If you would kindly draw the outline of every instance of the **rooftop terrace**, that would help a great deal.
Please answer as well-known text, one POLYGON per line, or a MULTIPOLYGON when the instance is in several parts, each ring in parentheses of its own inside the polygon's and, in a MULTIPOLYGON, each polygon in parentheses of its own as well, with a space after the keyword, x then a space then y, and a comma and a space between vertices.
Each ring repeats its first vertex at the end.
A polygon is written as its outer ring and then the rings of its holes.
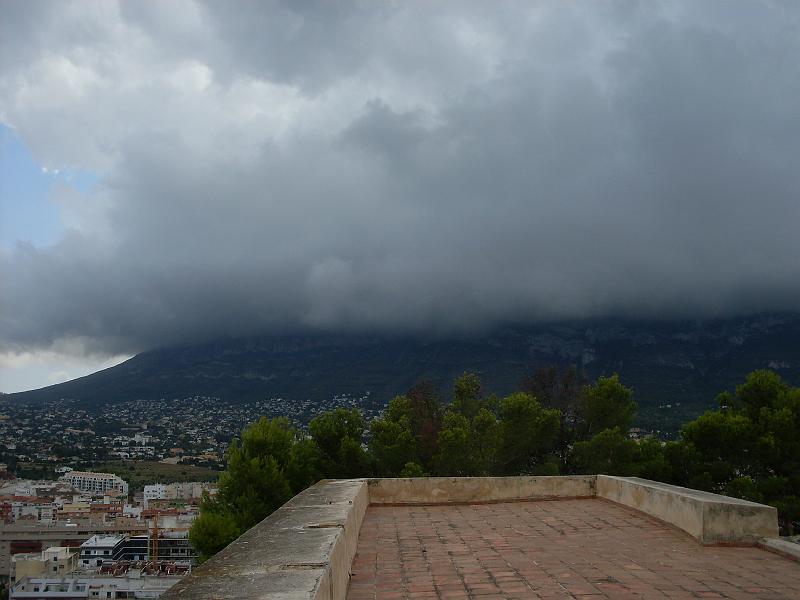
POLYGON ((361 529, 347 597, 351 600, 382 598, 567 598, 571 597, 618 598, 694 598, 701 597, 752 598, 754 594, 772 598, 798 598, 800 565, 754 547, 704 547, 679 530, 632 509, 599 499, 577 499, 573 500, 518 502, 455 506, 370 506, 361 529))
POLYGON ((777 517, 772 507, 634 478, 588 477, 445 478, 324 481, 301 493, 169 591, 166 599, 259 598, 279 600, 405 598, 702 598, 706 597, 796 599, 800 577, 800 553, 777 542, 777 517))

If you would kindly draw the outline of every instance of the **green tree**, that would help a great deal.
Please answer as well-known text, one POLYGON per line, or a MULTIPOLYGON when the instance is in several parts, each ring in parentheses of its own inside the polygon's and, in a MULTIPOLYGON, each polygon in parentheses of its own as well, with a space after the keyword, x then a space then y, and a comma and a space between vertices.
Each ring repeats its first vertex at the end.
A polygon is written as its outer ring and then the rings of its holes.
POLYGON ((481 408, 472 420, 471 424, 473 441, 472 460, 476 473, 483 476, 491 475, 496 471, 497 457, 501 435, 501 429, 497 418, 494 413, 485 408, 481 408))
POLYGON ((440 403, 434 387, 429 382, 421 382, 410 389, 406 395, 395 397, 389 404, 383 417, 372 422, 371 429, 370 451, 374 461, 377 474, 381 476, 397 476, 402 470, 407 462, 417 462, 423 469, 432 467, 432 459, 438 448, 438 438, 442 420, 440 403))
POLYGON ((453 411, 469 419, 475 418, 481 406, 481 382, 478 376, 473 373, 463 373, 454 383, 453 401, 451 407, 453 411))
POLYGON ((718 396, 719 409, 708 412, 682 427, 680 443, 666 451, 675 483, 749 499, 756 498, 778 508, 782 529, 789 534, 793 531, 792 523, 800 518, 800 389, 791 387, 772 371, 762 370, 751 373, 743 384, 736 388, 735 394, 723 393, 718 396))
POLYGON ((288 418, 282 417, 271 419, 262 416, 259 420, 244 429, 241 438, 241 448, 250 456, 272 456, 281 467, 285 466, 288 462, 292 448, 297 438, 297 432, 292 426, 288 418))
MULTIPOLYGON (((391 404, 389 412, 383 419, 378 419, 372 422, 369 448, 373 458, 377 475, 381 477, 396 477, 402 472, 407 463, 418 462, 417 441, 413 434, 408 416, 404 415, 397 416, 392 415, 391 404)), ((393 400, 392 404, 407 403, 407 399, 399 397, 393 400)))
POLYGON ((218 495, 212 500, 206 499, 201 505, 201 513, 192 526, 195 547, 205 557, 211 556, 243 532, 262 520, 291 497, 293 492, 286 475, 286 471, 297 437, 297 433, 286 418, 269 419, 263 417, 243 430, 241 440, 232 441, 227 453, 227 470, 220 475, 218 495))
POLYGON ((364 477, 370 475, 370 467, 369 460, 361 441, 348 437, 344 437, 341 443, 339 453, 340 466, 329 477, 346 479, 364 477))
POLYGON ((638 440, 638 454, 637 475, 643 478, 657 481, 668 482, 674 478, 670 464, 666 457, 666 447, 669 445, 656 439, 638 440))
POLYGON ((785 396, 793 390, 785 383, 777 373, 769 370, 758 370, 749 374, 744 384, 737 387, 736 394, 733 398, 733 408, 737 411, 743 413, 755 422, 760 419, 762 409, 772 410, 778 404, 784 405, 785 396))
POLYGON ((556 408, 566 415, 576 415, 579 407, 579 402, 587 383, 584 376, 579 372, 575 365, 560 367, 553 365, 539 368, 531 375, 523 379, 521 390, 537 398, 545 408, 556 408))
POLYGON ((571 451, 580 434, 579 427, 580 412, 583 404, 583 395, 587 387, 587 382, 584 375, 580 373, 575 365, 560 367, 554 365, 539 368, 531 375, 523 379, 521 389, 538 399, 544 408, 557 408, 561 413, 561 421, 557 451, 560 462, 564 467, 569 460, 571 451))
POLYGON ((408 399, 407 412, 412 432, 417 442, 417 448, 421 465, 430 466, 433 458, 437 451, 438 437, 442 422, 443 411, 441 402, 435 386, 429 381, 422 381, 413 386, 404 397, 408 399))
POLYGON ((763 503, 764 499, 763 495, 757 483, 753 478, 746 476, 740 476, 731 480, 726 487, 726 492, 730 495, 734 497, 745 499, 752 502, 763 503))
POLYGON ((665 457, 664 445, 659 440, 634 440, 629 438, 620 428, 607 429, 594 436, 591 440, 576 442, 572 457, 574 471, 584 474, 601 474, 627 476, 636 476, 659 481, 669 481, 671 477, 671 468, 665 457))
POLYGON ((368 459, 361 445, 365 425, 363 417, 358 409, 350 409, 338 408, 333 411, 327 412, 313 419, 309 425, 309 431, 320 452, 320 468, 325 477, 332 478, 349 478, 362 477, 368 474, 369 468, 368 459))
MULTIPOLYGON (((242 532, 262 520, 292 496, 292 491, 284 471, 288 462, 289 452, 284 455, 268 454, 267 449, 274 444, 265 442, 265 438, 277 434, 280 438, 290 431, 283 429, 282 424, 277 424, 262 417, 259 421, 249 427, 243 432, 241 445, 236 441, 232 442, 227 455, 228 469, 220 475, 218 499, 233 515, 242 532)), ((285 420, 287 428, 289 420, 285 420)))
POLYGON ((214 501, 205 500, 201 505, 201 510, 200 514, 193 523, 189 533, 189 540, 192 545, 199 553, 199 561, 203 562, 224 548, 233 541, 242 533, 232 513, 215 505, 214 501))
POLYGON ((417 463, 413 462, 409 462, 403 468, 399 475, 401 477, 428 477, 429 475, 422 466, 417 463))
POLYGON ((632 390, 621 383, 618 375, 614 374, 609 377, 599 377, 595 383, 585 388, 581 398, 580 415, 582 423, 582 439, 588 439, 600 432, 607 429, 617 428, 626 433, 630 426, 636 407, 632 390))
POLYGON ((443 476, 471 476, 476 474, 476 468, 473 462, 473 443, 470 422, 464 415, 455 412, 447 411, 444 417, 438 443, 439 451, 435 459, 436 473, 443 476))
POLYGON ((723 492, 726 483, 739 475, 744 476, 756 475, 762 467, 756 463, 755 445, 757 444, 758 434, 752 421, 743 414, 730 411, 709 411, 683 427, 681 434, 682 440, 696 451, 695 456, 700 459, 689 466, 690 472, 695 471, 700 467, 710 475, 711 481, 715 482, 711 491, 723 492))
POLYGON ((612 429, 606 429, 594 436, 591 440, 576 442, 574 449, 573 459, 578 473, 587 474, 600 474, 629 476, 637 474, 638 444, 623 434, 618 426, 612 429))
POLYGON ((452 410, 448 410, 445 415, 442 428, 439 434, 439 452, 434 460, 435 471, 441 476, 482 476, 491 475, 494 471, 500 432, 496 416, 486 408, 480 408, 472 419, 452 410))
POLYGON ((318 446, 311 438, 304 438, 298 440, 293 446, 290 452, 289 459, 286 469, 286 475, 292 490, 296 493, 314 484, 318 481, 323 478, 321 467, 321 454, 318 446))
POLYGON ((559 410, 543 408, 536 398, 526 393, 517 392, 503 399, 500 403, 500 441, 497 456, 499 473, 507 475, 534 474, 543 468, 551 472, 552 468, 544 466, 552 460, 558 438, 561 416, 559 410))

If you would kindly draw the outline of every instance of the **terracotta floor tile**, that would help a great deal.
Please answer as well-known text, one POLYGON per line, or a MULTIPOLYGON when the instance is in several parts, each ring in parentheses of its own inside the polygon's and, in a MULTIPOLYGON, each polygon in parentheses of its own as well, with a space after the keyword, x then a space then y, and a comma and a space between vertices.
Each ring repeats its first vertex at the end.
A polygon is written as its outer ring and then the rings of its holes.
POLYGON ((800 564, 755 548, 703 547, 684 534, 636 511, 602 500, 577 500, 523 502, 454 506, 369 506, 360 534, 348 599, 438 598, 448 600, 506 598, 568 598, 636 600, 718 598, 751 598, 798 599, 797 583, 800 579, 800 564))

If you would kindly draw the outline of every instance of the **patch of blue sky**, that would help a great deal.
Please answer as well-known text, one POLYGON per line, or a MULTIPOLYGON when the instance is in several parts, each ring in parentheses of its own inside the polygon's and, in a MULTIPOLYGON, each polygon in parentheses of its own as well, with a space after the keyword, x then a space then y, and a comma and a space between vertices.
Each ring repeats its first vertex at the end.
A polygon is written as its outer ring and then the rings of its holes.
POLYGON ((14 130, 0 123, 0 245, 9 249, 19 241, 28 242, 36 246, 47 246, 56 243, 60 238, 64 229, 58 205, 49 199, 50 191, 57 182, 68 185, 83 193, 89 193, 99 180, 99 174, 66 168, 49 168, 37 162, 14 130))

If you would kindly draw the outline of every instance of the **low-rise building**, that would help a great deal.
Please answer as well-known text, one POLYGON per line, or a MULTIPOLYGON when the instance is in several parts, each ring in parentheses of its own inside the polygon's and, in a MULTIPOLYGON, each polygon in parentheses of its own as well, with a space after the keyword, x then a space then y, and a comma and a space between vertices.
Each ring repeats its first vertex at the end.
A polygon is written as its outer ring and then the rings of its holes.
POLYGON ((129 519, 118 518, 111 522, 85 523, 26 523, 0 524, 0 582, 9 576, 11 556, 18 553, 38 552, 52 546, 62 546, 76 548, 93 536, 105 534, 126 535, 146 534, 148 530, 146 525, 129 519))
POLYGON ((81 544, 80 549, 79 563, 80 567, 85 569, 101 567, 104 560, 113 560, 118 549, 124 540, 124 536, 118 535, 94 535, 86 541, 81 544))
POLYGON ((10 580, 11 584, 25 577, 61 577, 74 571, 77 566, 77 558, 78 554, 75 548, 63 547, 51 547, 40 552, 16 554, 11 557, 10 580))
POLYGON ((78 490, 96 495, 102 495, 111 492, 116 492, 117 495, 128 495, 128 483, 119 477, 113 474, 105 473, 78 471, 72 471, 61 476, 58 481, 67 483, 78 490))
POLYGON ((74 501, 70 502, 63 502, 58 511, 58 519, 61 520, 73 519, 90 514, 91 510, 91 502, 87 501, 74 501))
POLYGON ((145 508, 149 508, 152 502, 158 500, 173 500, 194 501, 199 500, 205 492, 213 496, 217 491, 217 484, 206 482, 178 482, 167 484, 154 484, 145 486, 143 494, 145 508))
POLYGON ((190 544, 188 536, 189 531, 186 529, 182 530, 169 530, 160 532, 157 542, 157 555, 158 560, 187 560, 193 563, 196 561, 197 553, 193 546, 190 544))
POLYGON ((115 566, 114 571, 107 574, 79 575, 64 577, 28 577, 18 580, 10 589, 9 600, 60 600, 122 598, 135 599, 149 599, 158 598, 190 572, 191 568, 188 564, 157 565, 141 563, 115 566))
POLYGON ((41 503, 37 501, 15 500, 11 502, 11 520, 16 521, 28 517, 36 521, 47 522, 53 521, 56 508, 52 502, 45 503, 41 503))
POLYGON ((205 491, 211 494, 216 493, 216 484, 204 482, 176 482, 167 486, 167 498, 179 500, 193 500, 200 499, 205 491))
POLYGON ((149 507, 148 503, 154 500, 162 500, 167 498, 167 485, 158 483, 157 484, 147 485, 144 486, 143 495, 145 509, 149 507))
POLYGON ((159 530, 157 536, 153 530, 145 535, 102 535, 94 536, 81 545, 79 558, 77 567, 83 571, 98 571, 111 562, 128 561, 154 560, 159 561, 195 561, 197 553, 188 540, 188 530, 159 530))
POLYGON ((62 481, 39 480, 16 479, 9 482, 0 482, 0 496, 20 496, 36 498, 53 498, 73 491, 69 484, 62 481))

